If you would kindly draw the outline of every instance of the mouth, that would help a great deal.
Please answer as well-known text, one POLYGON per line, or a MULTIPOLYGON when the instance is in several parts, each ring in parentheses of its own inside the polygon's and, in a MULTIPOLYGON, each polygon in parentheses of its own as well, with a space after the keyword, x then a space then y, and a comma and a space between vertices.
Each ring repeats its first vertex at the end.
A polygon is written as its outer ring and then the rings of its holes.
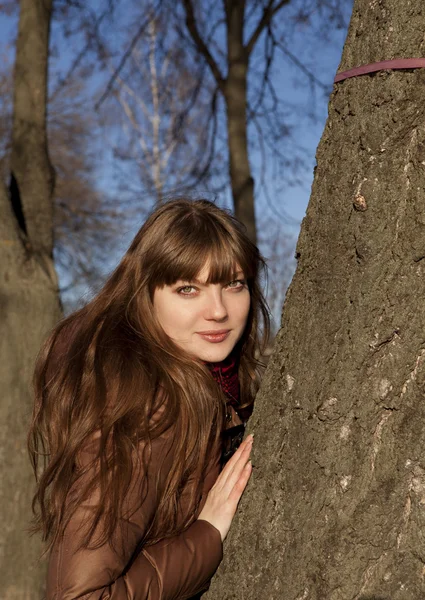
POLYGON ((218 331, 210 331, 198 332, 198 335, 203 339, 209 342, 214 343, 218 343, 222 342, 227 338, 230 333, 230 330, 222 330, 218 331))

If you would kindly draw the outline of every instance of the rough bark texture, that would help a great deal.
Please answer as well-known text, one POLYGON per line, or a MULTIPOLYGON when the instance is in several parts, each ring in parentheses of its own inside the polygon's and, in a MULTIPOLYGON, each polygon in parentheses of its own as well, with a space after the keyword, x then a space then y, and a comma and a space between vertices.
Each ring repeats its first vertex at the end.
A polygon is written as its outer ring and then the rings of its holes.
MULTIPOLYGON (((225 547, 225 559, 205 599, 330 600, 418 600, 425 597, 425 314, 425 105, 423 97, 425 70, 385 72, 347 80, 334 88, 329 107, 329 117, 317 154, 317 169, 310 202, 297 246, 298 267, 285 302, 281 328, 250 425, 255 434, 253 477, 225 547)), ((425 9, 422 0, 356 0, 340 70, 383 59, 424 56, 425 9)))
POLYGON ((48 157, 46 135, 46 90, 49 30, 52 0, 21 0, 14 84, 14 111, 10 190, 0 181, 0 385, 2 390, 0 408, 0 498, 1 516, 0 549, 1 598, 5 600, 40 599, 44 579, 42 563, 38 562, 41 550, 40 542, 35 537, 30 538, 27 531, 31 514, 30 507, 34 484, 26 448, 26 437, 32 405, 30 386, 35 357, 44 336, 60 316, 56 276, 52 260, 52 170, 48 157))

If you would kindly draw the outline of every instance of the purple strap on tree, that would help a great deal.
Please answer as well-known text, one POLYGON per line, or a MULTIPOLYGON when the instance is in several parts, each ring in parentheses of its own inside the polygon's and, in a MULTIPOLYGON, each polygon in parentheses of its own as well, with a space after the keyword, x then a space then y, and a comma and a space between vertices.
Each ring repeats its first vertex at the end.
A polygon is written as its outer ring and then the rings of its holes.
POLYGON ((425 68, 425 58, 408 58, 404 59, 392 59, 360 66, 337 74, 334 80, 334 84, 349 78, 364 75, 366 74, 388 69, 394 70, 399 69, 408 69, 425 68))

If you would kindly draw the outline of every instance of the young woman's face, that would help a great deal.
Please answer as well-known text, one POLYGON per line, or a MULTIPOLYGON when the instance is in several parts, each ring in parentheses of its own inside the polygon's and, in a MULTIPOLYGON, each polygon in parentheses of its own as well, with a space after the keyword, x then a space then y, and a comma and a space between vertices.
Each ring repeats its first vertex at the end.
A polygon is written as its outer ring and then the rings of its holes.
POLYGON ((180 347, 197 358, 209 362, 217 362, 225 359, 230 353, 242 335, 246 324, 250 306, 250 293, 242 271, 237 272, 234 280, 221 284, 205 284, 208 277, 208 269, 204 268, 198 275, 195 281, 178 281, 173 285, 155 289, 153 301, 154 311, 165 333, 180 347))

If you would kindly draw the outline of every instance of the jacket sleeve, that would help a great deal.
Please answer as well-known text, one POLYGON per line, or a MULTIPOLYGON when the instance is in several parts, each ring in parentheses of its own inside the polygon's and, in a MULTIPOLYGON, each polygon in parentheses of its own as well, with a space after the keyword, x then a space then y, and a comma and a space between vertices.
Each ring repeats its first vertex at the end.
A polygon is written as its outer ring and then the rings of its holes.
MULTIPOLYGON (((190 527, 180 534, 151 545, 140 548, 140 543, 157 505, 157 486, 148 481, 148 492, 141 506, 129 518, 121 519, 118 543, 112 547, 109 543, 90 549, 79 548, 85 526, 90 520, 94 507, 99 500, 99 493, 95 493, 78 507, 60 540, 54 544, 50 557, 47 582, 47 600, 107 600, 182 600, 191 597, 207 587, 222 558, 222 545, 220 532, 208 522, 201 520, 194 521, 190 527)), ((163 441, 159 439, 152 443, 151 462, 161 461, 165 451, 163 441)), ((214 467, 207 475, 209 489, 214 482, 217 473, 214 467)), ((130 488, 130 494, 136 494, 139 487, 135 485, 130 488)))

